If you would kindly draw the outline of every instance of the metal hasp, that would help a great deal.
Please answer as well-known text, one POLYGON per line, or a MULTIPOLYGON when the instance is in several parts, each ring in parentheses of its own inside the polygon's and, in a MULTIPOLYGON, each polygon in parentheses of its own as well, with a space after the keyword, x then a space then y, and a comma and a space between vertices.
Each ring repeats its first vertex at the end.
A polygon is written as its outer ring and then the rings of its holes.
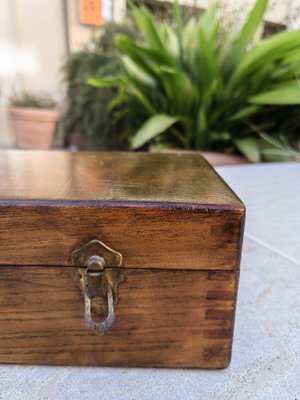
POLYGON ((79 267, 76 271, 75 278, 79 283, 84 299, 85 313, 84 318, 86 327, 94 331, 97 335, 101 336, 106 333, 115 321, 115 309, 118 297, 118 285, 125 280, 125 276, 124 269, 120 268, 122 264, 122 255, 107 246, 99 240, 94 239, 76 250, 72 254, 72 261, 75 266, 79 267), (92 314, 97 314, 97 318, 102 317, 106 317, 104 321, 96 322, 92 314))

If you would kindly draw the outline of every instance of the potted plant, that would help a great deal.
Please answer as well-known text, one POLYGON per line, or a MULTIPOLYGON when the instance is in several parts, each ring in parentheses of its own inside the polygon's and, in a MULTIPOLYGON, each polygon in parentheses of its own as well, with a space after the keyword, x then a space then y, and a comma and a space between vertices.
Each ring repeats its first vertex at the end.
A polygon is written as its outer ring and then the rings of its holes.
POLYGON ((59 118, 59 112, 56 108, 56 104, 50 96, 46 94, 35 95, 34 93, 23 91, 15 94, 10 98, 10 105, 9 112, 14 132, 16 137, 17 147, 23 149, 47 149, 51 148, 57 122, 59 118))
POLYGON ((65 105, 60 122, 65 134, 65 143, 70 146, 74 146, 80 150, 100 150, 104 151, 117 150, 125 150, 127 144, 121 134, 126 128, 126 121, 122 120, 116 121, 109 109, 109 105, 118 91, 114 88, 109 88, 105 90, 100 90, 87 84, 86 81, 89 76, 94 75, 101 75, 109 73, 117 74, 120 69, 120 58, 116 47, 114 41, 115 34, 125 34, 132 36, 130 29, 125 25, 114 23, 106 23, 98 36, 94 38, 79 50, 70 54, 64 61, 62 69, 64 82, 66 86, 66 94, 65 105))
POLYGON ((299 138, 300 120, 298 109, 300 102, 300 92, 298 78, 299 72, 300 30, 279 33, 267 38, 261 39, 257 38, 257 32, 263 20, 263 16, 268 4, 268 0, 257 0, 244 25, 238 31, 236 23, 229 32, 223 31, 217 16, 217 2, 213 2, 211 7, 199 19, 193 18, 184 25, 177 1, 175 2, 174 15, 174 23, 170 25, 156 20, 152 13, 146 7, 131 7, 142 40, 137 41, 125 35, 116 36, 116 45, 123 55, 121 73, 115 76, 89 78, 89 84, 98 87, 117 87, 119 91, 112 106, 123 106, 131 123, 131 131, 130 140, 132 149, 140 149, 150 144, 156 148, 178 149, 241 154, 254 163, 265 158, 266 151, 274 151, 273 144, 263 138, 260 133, 265 132, 273 137, 283 132, 293 142, 295 138, 299 138))

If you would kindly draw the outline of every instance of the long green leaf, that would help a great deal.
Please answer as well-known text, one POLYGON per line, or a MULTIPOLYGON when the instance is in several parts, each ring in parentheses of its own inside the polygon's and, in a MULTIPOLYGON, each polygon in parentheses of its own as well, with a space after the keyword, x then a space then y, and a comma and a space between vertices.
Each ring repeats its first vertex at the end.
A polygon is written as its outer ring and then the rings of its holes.
POLYGON ((206 34, 208 39, 209 39, 214 32, 217 24, 216 12, 218 3, 218 1, 214 0, 210 6, 203 15, 200 19, 199 23, 205 33, 206 34))
POLYGON ((300 105, 300 87, 295 82, 295 85, 280 88, 270 91, 261 93, 257 95, 250 98, 248 102, 258 105, 300 105))
POLYGON ((179 56, 180 49, 179 44, 178 38, 172 27, 168 24, 164 22, 165 34, 165 45, 166 49, 171 56, 172 60, 175 61, 179 56))
POLYGON ((118 91, 118 94, 110 100, 107 106, 107 108, 110 112, 111 111, 115 108, 121 105, 125 102, 125 90, 124 88, 120 88, 118 91))
POLYGON ((153 64, 149 63, 146 57, 144 57, 138 49, 134 46, 132 41, 131 38, 123 37, 125 36, 118 35, 116 38, 116 44, 123 54, 129 57, 142 69, 148 74, 152 76, 156 74, 156 70, 153 66, 153 64))
POLYGON ((122 60, 124 66, 128 73, 131 75, 135 78, 142 82, 142 83, 152 87, 153 89, 156 85, 156 81, 155 81, 152 76, 147 73, 129 57, 128 56, 124 56, 122 60))
POLYGON ((134 54, 135 56, 144 57, 148 60, 155 62, 164 64, 172 66, 176 65, 174 58, 166 51, 162 49, 158 49, 146 47, 133 41, 131 38, 124 35, 117 35, 115 41, 118 48, 124 53, 130 55, 134 54))
POLYGON ((255 5, 250 13, 248 18, 241 31, 238 35, 236 39, 233 44, 232 52, 230 55, 231 60, 236 63, 245 53, 249 44, 251 44, 254 38, 254 35, 258 28, 262 20, 264 14, 268 5, 268 0, 257 0, 255 5))
POLYGON ((136 149, 142 146, 161 133, 165 131, 178 121, 180 119, 177 117, 172 117, 168 115, 164 114, 158 114, 148 119, 136 133, 132 141, 132 149, 136 149))
POLYGON ((259 134, 262 139, 266 142, 270 144, 274 147, 282 150, 284 147, 284 143, 277 138, 272 137, 263 132, 260 132, 259 134))
POLYGON ((176 31, 178 39, 179 48, 180 50, 180 55, 182 59, 183 53, 183 28, 182 15, 181 10, 178 3, 178 0, 175 0, 174 7, 174 17, 176 24, 176 31))
POLYGON ((260 109, 261 108, 257 105, 248 105, 232 115, 233 116, 228 117, 228 120, 231 122, 243 120, 257 113, 260 109))
POLYGON ((142 7, 138 8, 136 7, 132 7, 133 14, 136 22, 151 47, 159 49, 164 49, 164 45, 159 35, 159 31, 156 28, 154 16, 150 13, 146 7, 142 7))
POLYGON ((146 110, 151 114, 155 114, 157 111, 151 102, 151 100, 144 91, 143 92, 139 86, 132 80, 133 81, 127 82, 127 91, 131 93, 138 101, 141 105, 143 105, 146 110))
POLYGON ((196 149, 199 150, 207 150, 207 146, 209 142, 209 139, 207 129, 207 116, 206 118, 205 108, 203 104, 201 104, 198 111, 197 122, 197 128, 195 141, 196 149))
POLYGON ((87 84, 91 85, 89 86, 99 87, 97 88, 112 87, 118 87, 124 84, 122 80, 118 78, 114 77, 106 77, 102 78, 92 77, 87 79, 87 84))
POLYGON ((225 39, 225 42, 221 48, 220 55, 220 64, 225 75, 225 76, 233 70, 242 58, 246 52, 248 46, 252 43, 254 39, 254 35, 262 21, 262 18, 264 14, 268 4, 268 0, 257 0, 252 10, 249 15, 247 20, 240 32, 236 32, 235 25, 225 39))
POLYGON ((236 146, 245 157, 250 161, 255 163, 260 161, 260 155, 259 144, 258 139, 256 139, 252 137, 247 137, 249 138, 236 139, 234 142, 236 146))
POLYGON ((205 33, 201 26, 198 33, 199 46, 200 48, 197 56, 195 62, 195 66, 201 73, 197 73, 198 81, 201 85, 201 89, 205 91, 211 86, 213 81, 217 82, 214 84, 216 89, 218 83, 220 79, 220 75, 217 63, 216 62, 216 56, 214 47, 207 40, 205 33))
POLYGON ((294 51, 295 49, 300 48, 300 30, 298 31, 283 32, 267 39, 258 46, 249 54, 245 58, 239 65, 233 74, 228 85, 229 92, 243 83, 242 82, 248 79, 250 75, 256 74, 259 68, 265 64, 275 61, 287 56, 290 51, 294 51))

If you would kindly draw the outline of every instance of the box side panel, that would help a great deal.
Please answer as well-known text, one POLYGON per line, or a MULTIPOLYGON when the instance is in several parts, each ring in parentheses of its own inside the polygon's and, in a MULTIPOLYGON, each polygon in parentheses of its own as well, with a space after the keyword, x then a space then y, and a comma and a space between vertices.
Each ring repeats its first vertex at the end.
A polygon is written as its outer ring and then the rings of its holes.
POLYGON ((2 266, 0 280, 0 363, 124 366, 224 368, 230 363, 238 275, 239 271, 194 271, 130 269, 126 271, 126 281, 119 286, 118 304, 116 310, 116 320, 106 335, 100 338, 84 327, 82 295, 73 277, 75 268, 62 267, 2 266))
POLYGON ((232 209, 208 208, 196 209, 167 209, 139 207, 93 206, 20 206, 0 206, 0 265, 71 265, 71 252, 92 239, 97 239, 122 254, 126 268, 192 269, 214 269, 221 270, 239 268, 241 238, 243 234, 244 208, 232 209))

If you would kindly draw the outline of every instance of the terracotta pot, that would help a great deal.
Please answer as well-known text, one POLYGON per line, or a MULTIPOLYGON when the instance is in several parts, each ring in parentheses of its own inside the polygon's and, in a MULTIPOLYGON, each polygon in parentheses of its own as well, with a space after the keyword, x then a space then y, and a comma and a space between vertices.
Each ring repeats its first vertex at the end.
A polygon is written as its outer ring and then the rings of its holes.
MULTIPOLYGON (((215 152, 203 152, 191 150, 169 149, 166 148, 160 151, 161 153, 165 153, 188 154, 200 154, 213 166, 223 166, 227 165, 246 164, 250 162, 247 159, 241 156, 223 153, 215 152)), ((155 147, 153 146, 149 146, 149 152, 156 152, 155 147)))
POLYGON ((200 152, 203 156, 211 165, 216 166, 236 165, 239 164, 248 164, 249 162, 246 158, 241 156, 223 153, 213 152, 200 152))
POLYGON ((22 149, 47 149, 51 148, 57 122, 59 118, 59 113, 57 110, 49 109, 11 107, 9 111, 14 131, 16 136, 17 146, 22 149))

